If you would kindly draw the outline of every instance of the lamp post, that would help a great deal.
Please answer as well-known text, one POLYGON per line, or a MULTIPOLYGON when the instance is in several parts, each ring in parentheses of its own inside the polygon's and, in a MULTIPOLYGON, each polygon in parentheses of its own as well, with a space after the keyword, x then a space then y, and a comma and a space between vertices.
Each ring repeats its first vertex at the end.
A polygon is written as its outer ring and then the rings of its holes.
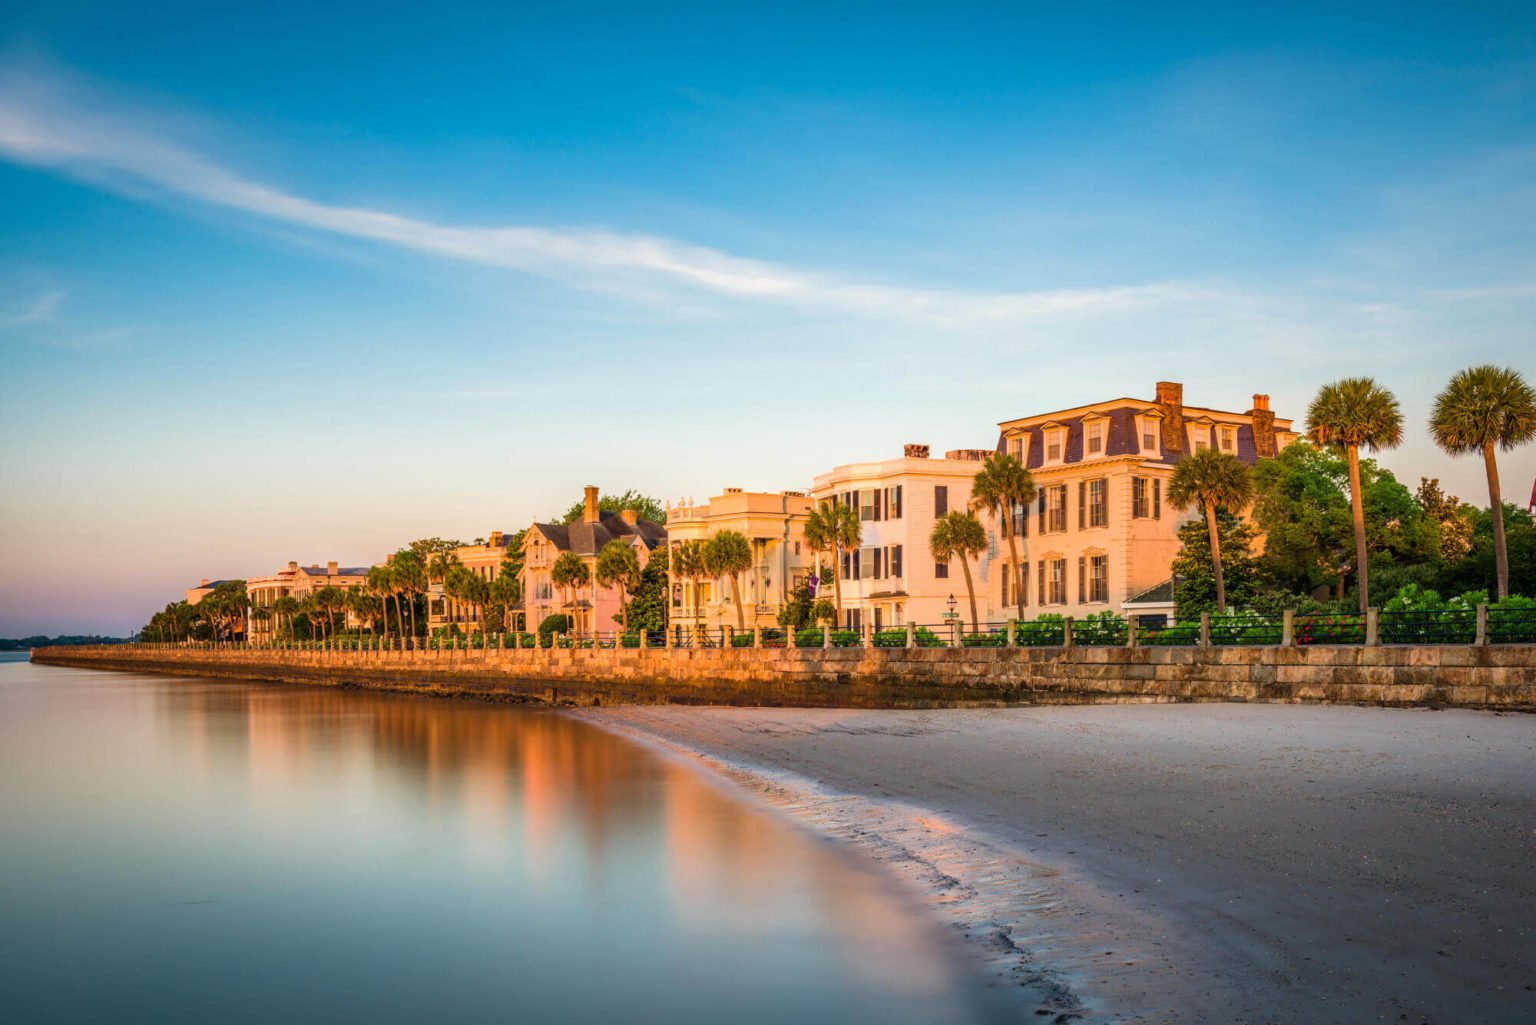
POLYGON ((951 632, 951 646, 957 646, 956 641, 956 624, 958 620, 958 615, 956 611, 957 602, 954 594, 951 592, 946 603, 947 610, 943 617, 949 624, 951 632))

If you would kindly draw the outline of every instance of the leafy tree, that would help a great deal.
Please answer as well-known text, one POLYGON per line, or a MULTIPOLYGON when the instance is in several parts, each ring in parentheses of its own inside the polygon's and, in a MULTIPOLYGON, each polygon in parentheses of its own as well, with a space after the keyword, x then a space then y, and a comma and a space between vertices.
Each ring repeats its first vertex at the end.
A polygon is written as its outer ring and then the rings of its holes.
POLYGON ((664 546, 657 548, 651 552, 635 586, 627 612, 628 629, 644 631, 661 631, 666 629, 670 598, 669 561, 668 549, 664 546))
POLYGON ((425 566, 434 554, 451 553, 465 545, 462 541, 455 539, 432 538, 414 540, 409 544, 408 548, 425 566))
MULTIPOLYGON (((1494 591, 1497 585, 1497 565, 1493 517, 1489 509, 1473 509, 1468 513, 1472 526, 1471 549, 1465 558, 1449 564, 1442 569, 1437 588, 1441 593, 1455 594, 1478 589, 1494 591)), ((1512 595, 1536 595, 1536 523, 1526 511, 1506 502, 1503 507, 1502 527, 1506 542, 1509 585, 1512 595)))
MULTIPOLYGON (((630 489, 618 494, 606 494, 599 496, 599 512, 617 514, 627 510, 633 510, 638 518, 650 520, 659 524, 665 524, 666 516, 664 508, 660 502, 654 498, 630 489)), ((580 520, 584 514, 585 506, 584 500, 577 500, 557 522, 568 524, 580 520)))
POLYGON ((575 611, 577 590, 590 583, 591 577, 589 568, 579 555, 571 551, 561 552, 551 568, 551 583, 565 591, 567 596, 567 606, 575 611))
POLYGON ((1261 460, 1253 469, 1253 517, 1265 535, 1263 563, 1267 575, 1286 591, 1309 594, 1322 585, 1342 584, 1343 570, 1352 542, 1352 523, 1347 489, 1348 465, 1344 459, 1302 441, 1290 444, 1274 458, 1261 460))
POLYGON ((538 625, 537 632, 541 642, 553 634, 564 634, 570 632, 572 625, 571 617, 562 613, 555 613, 546 616, 538 625))
POLYGON ((1396 397, 1369 377, 1342 379, 1324 386, 1309 405, 1307 421, 1309 437, 1317 445, 1332 445, 1343 448, 1348 458, 1360 612, 1365 612, 1369 605, 1367 541, 1364 508, 1364 495, 1360 474, 1359 450, 1363 446, 1371 450, 1394 448, 1402 441, 1402 417, 1396 397))
POLYGON ((600 586, 617 588, 622 605, 619 620, 625 631, 629 629, 628 608, 630 594, 639 581, 641 570, 637 554, 631 545, 621 539, 613 539, 606 543, 600 551, 596 561, 596 578, 600 586))
MULTIPOLYGON (((1452 455, 1482 453, 1492 509, 1502 509, 1503 503, 1495 449, 1509 451, 1536 438, 1536 392, 1516 370, 1485 364, 1457 372, 1436 399, 1430 422, 1430 435, 1443 450, 1452 455)), ((1497 595, 1501 599, 1509 595, 1509 572, 1507 542, 1502 515, 1491 517, 1497 581, 1497 595)))
POLYGON ((1211 532, 1202 520, 1192 520, 1180 527, 1178 533, 1181 545, 1172 567, 1175 580, 1175 616, 1178 621, 1185 622, 1198 617, 1203 611, 1220 613, 1229 608, 1249 609, 1253 607, 1260 594, 1258 567, 1252 551, 1255 535, 1253 528, 1223 506, 1218 506, 1214 516, 1216 550, 1220 552, 1220 562, 1213 558, 1211 532), (1223 568, 1222 590, 1218 591, 1215 569, 1219 565, 1223 568))
POLYGON ((968 511, 951 510, 938 518, 930 537, 930 552, 936 560, 944 561, 959 560, 964 574, 970 605, 973 632, 979 632, 979 621, 973 580, 969 559, 985 551, 987 547, 986 531, 974 514, 968 511))
POLYGON ((1201 509, 1207 533, 1207 551, 1211 558, 1217 609, 1223 611, 1227 608, 1222 552, 1217 521, 1218 510, 1224 509, 1239 515, 1249 502, 1252 494, 1252 482, 1250 468, 1235 456, 1212 448, 1203 448, 1186 457, 1177 464, 1169 484, 1168 497, 1171 504, 1183 510, 1197 505, 1201 509))
POLYGON ((704 545, 702 553, 706 571, 713 577, 729 577, 738 620, 738 629, 745 630, 744 611, 740 594, 739 576, 752 566, 752 553, 750 543, 744 535, 734 530, 721 530, 712 535, 704 545))
POLYGON ((1415 497, 1427 524, 1434 524, 1439 558, 1444 563, 1455 562, 1465 557, 1472 549, 1473 517, 1467 514, 1475 511, 1455 497, 1442 491, 1438 479, 1422 478, 1415 497))
POLYGON ((857 510, 850 505, 833 500, 824 500, 810 512, 803 528, 804 541, 814 550, 829 552, 831 556, 836 622, 842 623, 841 575, 839 571, 844 553, 859 548, 862 538, 862 527, 857 510))
POLYGON ((1013 575, 1018 619, 1023 619, 1025 590, 1020 584, 1018 568, 1020 564, 1015 529, 1015 511, 1029 506, 1036 494, 1036 485, 1028 469, 1014 456, 1004 453, 988 454, 973 482, 971 506, 973 510, 985 510, 998 518, 1001 532, 1008 542, 1010 557, 1009 573, 1013 575))

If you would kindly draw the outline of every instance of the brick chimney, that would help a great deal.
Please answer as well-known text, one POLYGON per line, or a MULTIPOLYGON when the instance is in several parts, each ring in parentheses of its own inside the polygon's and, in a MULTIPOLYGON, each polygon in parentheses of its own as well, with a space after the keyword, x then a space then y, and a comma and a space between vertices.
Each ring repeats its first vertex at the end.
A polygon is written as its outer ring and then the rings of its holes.
POLYGON ((904 447, 904 458, 927 459, 930 455, 930 447, 925 444, 906 444, 904 447))
POLYGON ((206 587, 210 582, 208 578, 201 578, 199 582, 199 587, 206 587))
POLYGON ((288 570, 291 572, 296 572, 298 569, 298 562, 290 560, 288 564, 288 570))
POLYGON ((492 531, 490 537, 490 547, 501 547, 504 537, 504 533, 500 531, 492 531))
POLYGON ((328 561, 327 566, 327 576, 334 576, 338 574, 338 561, 328 561))
POLYGON ((589 485, 584 488, 584 498, 583 523, 594 524, 600 520, 599 509, 599 487, 589 485))
POLYGON ((621 518, 624 522, 632 526, 636 525, 637 521, 637 514, 635 510, 627 508, 620 511, 621 518))
POLYGON ((1256 456, 1263 458, 1271 458, 1277 455, 1277 445, 1274 428, 1275 417, 1270 407, 1270 395, 1255 393, 1253 397, 1253 404, 1248 413, 1252 420, 1256 456))
POLYGON ((1165 454, 1179 454, 1186 450, 1183 411, 1182 383, 1161 381, 1157 382, 1155 402, 1163 414, 1161 427, 1162 435, 1162 449, 1165 454))

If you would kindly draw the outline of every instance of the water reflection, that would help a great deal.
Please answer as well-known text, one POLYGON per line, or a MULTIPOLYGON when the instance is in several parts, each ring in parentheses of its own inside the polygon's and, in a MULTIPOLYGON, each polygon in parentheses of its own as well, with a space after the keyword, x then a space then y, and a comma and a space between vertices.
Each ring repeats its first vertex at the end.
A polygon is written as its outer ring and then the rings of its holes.
POLYGON ((749 1022, 866 1020, 928 1022, 979 1020, 974 980, 957 969, 924 920, 875 877, 673 761, 557 713, 398 696, 102 674, 25 666, 0 666, 0 850, 4 871, 0 883, 0 983, 25 1020, 415 1021, 434 1020, 749 1022))

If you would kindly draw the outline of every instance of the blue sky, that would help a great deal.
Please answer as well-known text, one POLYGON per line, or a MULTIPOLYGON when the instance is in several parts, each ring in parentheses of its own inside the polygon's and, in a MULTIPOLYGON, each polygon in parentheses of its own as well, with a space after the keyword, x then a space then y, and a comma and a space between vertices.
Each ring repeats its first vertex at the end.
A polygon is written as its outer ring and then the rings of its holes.
MULTIPOLYGON (((133 627, 195 578, 263 573, 287 560, 373 562, 411 537, 509 530, 570 503, 583 484, 702 499, 726 486, 795 488, 836 463, 896 454, 907 440, 945 448, 990 445, 997 421, 1183 380, 1190 402, 1243 410, 1256 390, 1296 419, 1320 382, 1370 372, 1398 391, 1410 424, 1408 444, 1384 459, 1405 480, 1438 475, 1467 499, 1484 499, 1478 466, 1440 456, 1421 434, 1429 399, 1455 368, 1491 359, 1536 375, 1536 13, 1527 5, 1289 5, 1265 13, 1236 5, 1066 8, 1020 5, 450 5, 126 5, 11 2, 0 15, 0 349, 7 373, 0 423, 0 633, 133 627)), ((1507 493, 1522 499, 1536 468, 1531 448, 1505 458, 1507 493)))

